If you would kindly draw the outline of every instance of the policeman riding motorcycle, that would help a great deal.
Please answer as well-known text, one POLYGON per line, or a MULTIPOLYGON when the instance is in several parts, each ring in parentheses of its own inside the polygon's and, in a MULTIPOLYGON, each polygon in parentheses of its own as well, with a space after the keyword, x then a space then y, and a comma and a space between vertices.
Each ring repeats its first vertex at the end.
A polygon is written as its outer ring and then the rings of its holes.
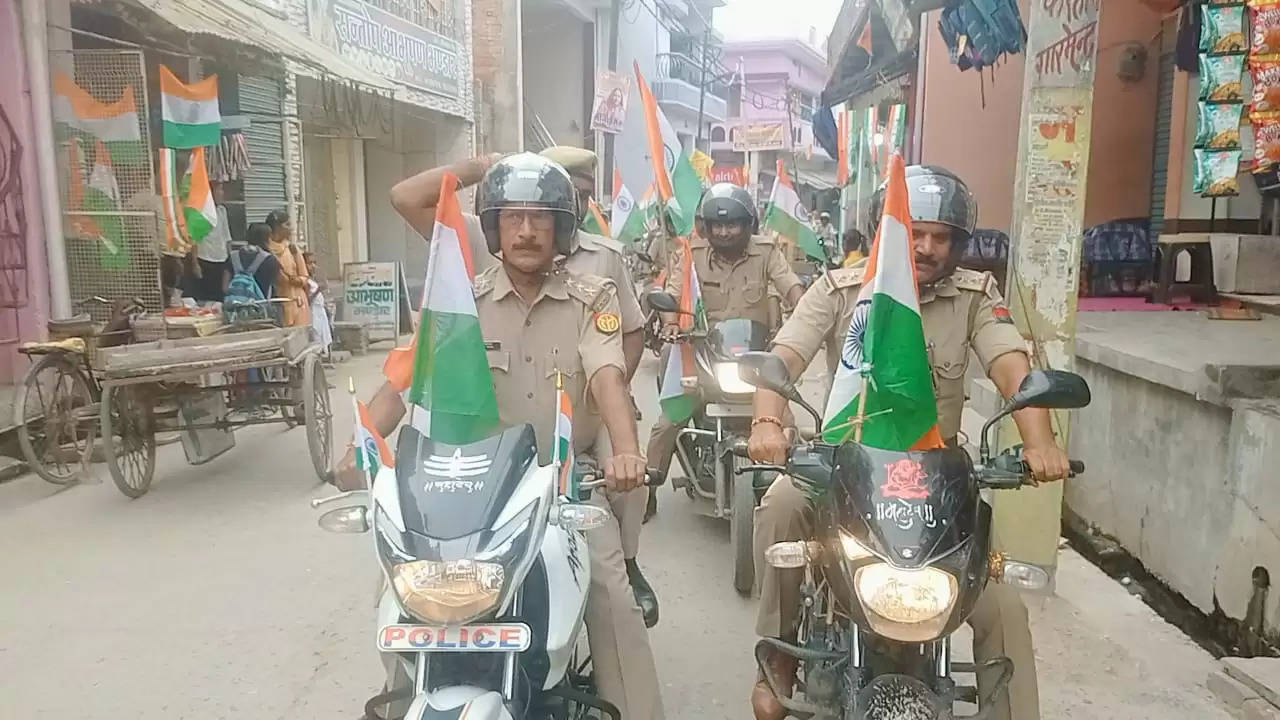
POLYGON ((697 403, 687 428, 664 415, 655 426, 648 450, 649 461, 665 477, 674 450, 686 477, 681 481, 690 497, 713 501, 713 516, 729 519, 734 556, 734 586, 744 596, 751 593, 754 583, 754 560, 752 554, 752 517, 758 497, 773 479, 769 472, 735 478, 734 466, 746 464, 729 451, 750 432, 752 387, 739 378, 737 360, 744 353, 766 349, 772 331, 769 286, 794 305, 803 289, 778 245, 758 235, 759 223, 751 197, 743 187, 721 182, 706 190, 698 206, 695 235, 673 252, 668 267, 667 291, 651 293, 646 300, 664 315, 663 339, 672 344, 664 355, 659 375, 660 395, 680 394, 682 382, 689 382, 681 354, 689 353, 696 372, 697 403), (692 281, 696 279, 707 321, 704 327, 700 316, 680 322, 681 303, 677 299, 689 292, 683 313, 695 305, 692 281))

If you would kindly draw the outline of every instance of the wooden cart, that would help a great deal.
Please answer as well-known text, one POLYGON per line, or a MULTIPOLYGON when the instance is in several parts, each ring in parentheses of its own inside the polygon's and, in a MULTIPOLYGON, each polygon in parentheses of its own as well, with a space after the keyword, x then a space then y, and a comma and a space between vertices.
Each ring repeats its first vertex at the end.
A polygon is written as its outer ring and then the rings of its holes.
POLYGON ((305 425, 313 469, 323 481, 329 477, 333 448, 329 388, 320 359, 320 346, 311 341, 306 327, 294 327, 134 344, 100 350, 97 363, 103 391, 100 409, 100 430, 109 471, 118 488, 129 497, 139 497, 148 491, 154 474, 157 433, 179 432, 188 461, 196 465, 208 461, 234 447, 234 429, 245 426, 278 423, 305 425))

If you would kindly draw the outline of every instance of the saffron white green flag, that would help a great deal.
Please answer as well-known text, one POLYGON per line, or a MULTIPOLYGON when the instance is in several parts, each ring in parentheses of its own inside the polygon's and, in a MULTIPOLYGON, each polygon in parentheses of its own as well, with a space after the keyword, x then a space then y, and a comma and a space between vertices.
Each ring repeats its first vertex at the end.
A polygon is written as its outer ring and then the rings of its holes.
POLYGON ((355 415, 355 436, 356 464, 358 468, 368 473, 370 477, 375 477, 382 467, 394 467, 394 455, 384 438, 379 434, 365 405, 357 400, 353 393, 352 398, 355 415))
POLYGON ((123 270, 130 266, 130 256, 126 242, 122 216, 118 214, 121 210, 120 191, 110 152, 105 142, 100 141, 96 144, 94 160, 83 195, 83 206, 85 210, 99 214, 88 217, 90 227, 96 227, 98 234, 100 264, 104 269, 123 270))
POLYGON ((636 62, 635 70, 644 110, 649 149, 654 168, 655 185, 678 234, 683 236, 692 232, 698 203, 703 190, 702 182, 697 174, 674 129, 663 113, 636 62))
MULTIPOLYGON (((696 380, 697 373, 692 343, 687 340, 670 346, 660 385, 659 400, 662 411, 673 423, 680 424, 691 418, 696 407, 696 389, 693 385, 696 380)), ((682 332, 707 329, 707 321, 698 278, 692 260, 692 254, 687 238, 681 237, 676 239, 683 247, 681 267, 676 269, 682 274, 683 281, 680 302, 680 328, 682 332)))
POLYGON ((564 390, 562 376, 557 372, 557 414, 555 424, 554 454, 553 461, 557 467, 559 494, 572 500, 578 500, 578 487, 575 481, 575 458, 572 440, 573 436, 572 423, 573 417, 572 400, 564 390))
POLYGON ((190 188, 183 209, 183 213, 188 234, 191 241, 198 244, 204 240, 217 224, 218 218, 211 190, 205 158, 205 147, 198 147, 192 150, 187 172, 190 180, 190 188))
POLYGON ((221 120, 218 96, 217 75, 189 84, 184 83, 165 66, 160 64, 160 84, 164 147, 184 149, 216 145, 221 141, 221 120))
POLYGON ((823 438, 835 444, 855 440, 872 447, 898 451, 943 447, 921 316, 911 241, 911 226, 904 164, 900 154, 894 154, 890 159, 884 211, 870 255, 825 412, 823 438), (862 437, 857 437, 857 420, 862 417, 862 437))
POLYGON ((411 424, 427 437, 450 444, 466 444, 488 436, 499 428, 499 416, 494 386, 475 304, 473 286, 473 264, 470 260, 465 224, 457 196, 458 178, 447 172, 443 180, 429 256, 420 321, 414 343, 412 379, 408 389, 407 400, 411 407, 411 424))
POLYGON ((808 213, 787 174, 783 160, 780 156, 777 160, 777 174, 765 213, 765 226, 782 236, 791 240, 809 256, 824 263, 828 260, 816 234, 809 223, 808 213))
POLYGON ((620 170, 615 166, 613 184, 613 196, 611 216, 611 224, 614 239, 629 246, 644 236, 644 213, 636 211, 635 201, 631 193, 622 181, 620 170))

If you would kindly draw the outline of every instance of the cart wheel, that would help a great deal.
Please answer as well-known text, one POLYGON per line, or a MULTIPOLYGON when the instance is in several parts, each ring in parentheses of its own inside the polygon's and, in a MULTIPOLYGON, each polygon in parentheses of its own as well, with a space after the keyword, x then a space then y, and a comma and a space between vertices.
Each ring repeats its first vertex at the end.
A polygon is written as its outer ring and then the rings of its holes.
POLYGON ((303 394, 304 416, 310 453, 314 468, 319 478, 327 483, 331 477, 332 457, 332 415, 329 397, 329 389, 320 358, 315 354, 310 354, 304 363, 302 394, 303 394))
POLYGON ((41 477, 52 484, 65 485, 76 481, 81 470, 88 465, 96 432, 97 412, 90 384, 81 369, 60 355, 47 355, 31 366, 26 373, 14 400, 14 422, 17 428, 19 445, 28 464, 41 477))
MULTIPOLYGON (((287 405, 283 403, 293 397, 292 387, 288 388, 270 390, 273 399, 280 401, 279 410, 282 419, 287 429, 293 429, 299 425, 301 419, 299 409, 296 405, 287 405)), ((263 368, 263 374, 265 378, 273 382, 290 382, 294 377, 292 368, 284 367, 263 368)))
POLYGON ((150 404, 143 398, 141 386, 121 386, 105 388, 101 405, 101 426, 105 456, 111 476, 120 491, 130 498, 139 498, 148 491, 154 475, 156 455, 155 427, 150 404))

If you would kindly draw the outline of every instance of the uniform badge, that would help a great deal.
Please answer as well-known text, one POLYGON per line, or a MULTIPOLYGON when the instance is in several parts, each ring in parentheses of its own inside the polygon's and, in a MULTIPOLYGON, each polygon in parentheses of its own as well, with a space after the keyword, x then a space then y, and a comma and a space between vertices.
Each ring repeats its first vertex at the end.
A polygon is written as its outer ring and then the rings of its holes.
POLYGON ((997 304, 993 309, 993 317, 997 322, 1007 324, 1014 324, 1014 321, 1008 308, 1002 304, 997 304))
POLYGON ((595 314, 595 325, 598 331, 605 334, 612 334, 618 332, 621 326, 621 321, 618 314, 610 312, 604 312, 595 314))

